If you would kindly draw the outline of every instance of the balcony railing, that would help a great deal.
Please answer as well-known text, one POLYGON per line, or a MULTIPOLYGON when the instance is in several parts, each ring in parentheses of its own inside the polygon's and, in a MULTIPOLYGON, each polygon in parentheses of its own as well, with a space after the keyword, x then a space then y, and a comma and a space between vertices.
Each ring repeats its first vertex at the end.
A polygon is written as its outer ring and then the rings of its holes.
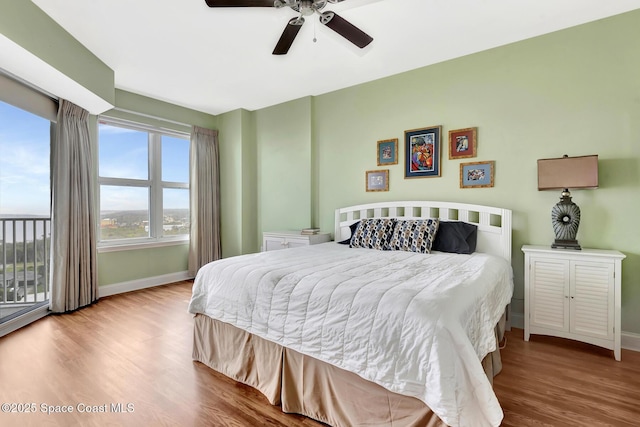
POLYGON ((50 294, 49 273, 50 241, 51 224, 49 217, 0 217, 0 322, 11 316, 47 302, 50 294))

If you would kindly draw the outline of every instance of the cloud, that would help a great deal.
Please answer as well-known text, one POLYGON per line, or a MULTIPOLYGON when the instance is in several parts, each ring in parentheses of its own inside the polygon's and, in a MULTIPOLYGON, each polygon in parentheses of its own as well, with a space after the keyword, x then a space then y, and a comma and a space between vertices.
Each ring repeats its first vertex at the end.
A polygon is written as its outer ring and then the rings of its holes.
POLYGON ((100 211, 127 210, 149 210, 149 188, 104 185, 100 185, 100 211))
POLYGON ((0 152, 2 152, 2 156, 0 156, 0 177, 3 178, 12 176, 24 179, 28 179, 35 176, 49 178, 50 163, 48 146, 48 142, 45 144, 28 141, 13 143, 9 143, 5 141, 0 141, 0 152))
POLYGON ((50 122, 16 109, 10 111, 6 108, 0 108, 0 175, 0 213, 12 215, 49 215, 50 195, 49 185, 50 177, 49 153, 50 135, 50 122))

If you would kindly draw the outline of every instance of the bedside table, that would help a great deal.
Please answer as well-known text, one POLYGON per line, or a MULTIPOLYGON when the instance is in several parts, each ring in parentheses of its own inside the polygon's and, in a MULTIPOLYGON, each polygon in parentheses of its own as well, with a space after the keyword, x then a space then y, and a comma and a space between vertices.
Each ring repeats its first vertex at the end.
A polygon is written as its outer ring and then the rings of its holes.
POLYGON ((270 251, 312 245, 331 241, 329 233, 321 233, 310 235, 304 235, 297 231, 279 231, 277 232, 263 232, 263 240, 262 251, 270 251))
POLYGON ((619 251, 588 249, 579 250, 569 249, 552 249, 547 246, 534 246, 524 245, 521 250, 525 253, 525 341, 529 340, 530 334, 540 334, 577 340, 613 350, 616 361, 620 361, 621 330, 621 262, 626 256, 619 251))

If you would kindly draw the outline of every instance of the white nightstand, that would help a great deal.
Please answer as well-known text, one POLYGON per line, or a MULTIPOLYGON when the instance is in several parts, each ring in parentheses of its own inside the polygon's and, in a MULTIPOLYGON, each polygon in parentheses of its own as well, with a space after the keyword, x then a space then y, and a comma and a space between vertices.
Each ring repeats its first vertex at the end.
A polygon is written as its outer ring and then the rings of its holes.
POLYGON ((616 361, 620 360, 621 286, 621 262, 626 256, 619 251, 588 249, 579 250, 569 249, 552 249, 547 246, 532 246, 524 245, 521 250, 525 253, 525 341, 529 340, 530 334, 540 334, 572 339, 585 342, 613 350, 616 361))
POLYGON ((303 235, 298 231, 280 231, 276 232, 263 232, 263 240, 262 251, 270 251, 312 245, 331 241, 329 233, 321 233, 310 235, 303 235))

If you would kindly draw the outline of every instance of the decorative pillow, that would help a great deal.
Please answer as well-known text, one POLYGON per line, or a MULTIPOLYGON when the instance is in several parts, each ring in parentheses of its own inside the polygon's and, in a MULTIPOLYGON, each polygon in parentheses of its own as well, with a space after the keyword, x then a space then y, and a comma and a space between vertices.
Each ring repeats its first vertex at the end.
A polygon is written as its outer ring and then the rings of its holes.
POLYGON ((350 248, 365 248, 383 250, 389 250, 389 240, 395 227, 397 221, 395 219, 381 218, 370 218, 361 220, 353 233, 350 242, 350 248))
POLYGON ((453 221, 441 221, 432 249, 437 251, 462 254, 471 254, 476 250, 477 236, 477 226, 469 223, 453 221))
POLYGON ((436 235, 438 230, 439 223, 439 219, 426 219, 422 220, 399 220, 394 230, 390 243, 391 250, 409 251, 423 253, 430 253, 436 235))
POLYGON ((340 244, 346 244, 346 245, 350 244, 351 238, 360 222, 361 221, 357 221, 349 226, 350 228, 350 237, 344 240, 337 242, 340 244))

